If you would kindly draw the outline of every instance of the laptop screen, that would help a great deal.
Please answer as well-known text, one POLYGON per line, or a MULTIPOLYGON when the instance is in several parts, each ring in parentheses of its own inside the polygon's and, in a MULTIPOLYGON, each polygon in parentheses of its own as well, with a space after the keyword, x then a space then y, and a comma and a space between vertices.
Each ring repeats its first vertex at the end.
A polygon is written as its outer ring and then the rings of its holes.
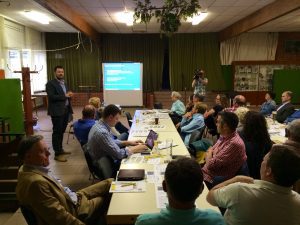
POLYGON ((150 131, 146 139, 145 143, 148 148, 152 150, 154 146, 154 141, 157 140, 158 136, 158 135, 155 131, 151 130, 150 131))

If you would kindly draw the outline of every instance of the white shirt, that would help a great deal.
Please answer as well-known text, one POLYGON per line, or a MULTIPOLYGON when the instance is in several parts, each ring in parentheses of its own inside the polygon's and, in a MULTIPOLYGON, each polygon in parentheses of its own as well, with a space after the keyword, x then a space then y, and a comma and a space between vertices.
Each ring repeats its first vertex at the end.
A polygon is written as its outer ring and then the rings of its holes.
POLYGON ((292 190, 291 188, 282 187, 266 181, 256 180, 255 179, 254 184, 239 183, 241 182, 235 183, 219 189, 214 192, 214 198, 219 207, 228 208, 224 216, 225 220, 228 225, 300 225, 300 195, 292 190))

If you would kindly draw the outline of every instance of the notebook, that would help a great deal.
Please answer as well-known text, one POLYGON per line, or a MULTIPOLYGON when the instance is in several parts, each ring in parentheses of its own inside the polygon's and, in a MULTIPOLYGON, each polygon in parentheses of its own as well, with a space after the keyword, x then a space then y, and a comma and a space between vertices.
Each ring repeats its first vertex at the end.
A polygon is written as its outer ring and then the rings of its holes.
POLYGON ((119 181, 134 181, 143 180, 145 176, 145 170, 143 169, 120 169, 118 174, 117 179, 119 181))
POLYGON ((157 140, 158 136, 158 133, 154 132, 156 131, 150 130, 145 142, 146 146, 151 150, 153 149, 154 145, 154 141, 157 140))

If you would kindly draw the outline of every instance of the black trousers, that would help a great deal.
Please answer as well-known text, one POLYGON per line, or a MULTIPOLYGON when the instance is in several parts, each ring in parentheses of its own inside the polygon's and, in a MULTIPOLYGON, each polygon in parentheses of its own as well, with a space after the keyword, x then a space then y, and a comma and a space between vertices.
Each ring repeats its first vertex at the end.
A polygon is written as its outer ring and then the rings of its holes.
POLYGON ((52 146, 56 156, 61 154, 63 151, 62 144, 63 140, 63 136, 67 126, 69 117, 69 111, 66 107, 64 115, 60 116, 51 116, 52 123, 53 125, 52 142, 52 146))

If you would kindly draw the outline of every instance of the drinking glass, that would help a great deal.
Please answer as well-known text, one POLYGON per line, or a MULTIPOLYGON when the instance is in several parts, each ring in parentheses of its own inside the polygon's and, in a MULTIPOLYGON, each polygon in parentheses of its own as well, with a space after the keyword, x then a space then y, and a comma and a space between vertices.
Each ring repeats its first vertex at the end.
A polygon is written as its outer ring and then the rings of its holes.
POLYGON ((173 143, 173 139, 169 138, 167 139, 166 140, 166 144, 167 156, 170 156, 172 159, 172 151, 173 143))

